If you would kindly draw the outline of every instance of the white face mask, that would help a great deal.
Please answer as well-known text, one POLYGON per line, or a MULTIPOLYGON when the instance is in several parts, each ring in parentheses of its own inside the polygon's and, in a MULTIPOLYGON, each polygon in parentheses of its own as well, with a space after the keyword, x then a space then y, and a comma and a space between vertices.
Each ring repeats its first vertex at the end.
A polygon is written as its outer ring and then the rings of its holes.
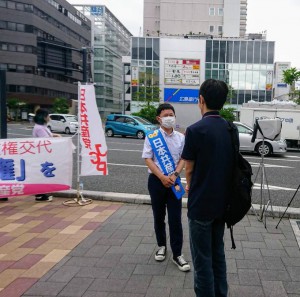
POLYGON ((161 119, 161 125, 166 128, 173 128, 175 127, 176 119, 175 121, 175 116, 169 116, 167 117, 163 117, 159 118, 161 119))

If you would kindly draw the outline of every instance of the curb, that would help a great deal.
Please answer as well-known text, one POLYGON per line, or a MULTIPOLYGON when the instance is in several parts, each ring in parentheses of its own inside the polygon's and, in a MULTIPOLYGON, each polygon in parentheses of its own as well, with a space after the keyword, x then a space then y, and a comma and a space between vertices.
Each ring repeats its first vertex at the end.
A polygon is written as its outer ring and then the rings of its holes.
MULTIPOLYGON (((135 194, 127 193, 105 192, 92 191, 84 190, 82 193, 83 197, 93 199, 93 200, 104 201, 120 202, 124 203, 141 204, 146 204, 151 205, 150 195, 135 194)), ((73 189, 73 190, 52 193, 55 197, 68 198, 77 198, 77 191, 73 189)), ((289 207, 284 216, 285 218, 296 219, 300 219, 300 208, 293 208, 289 207)), ((273 206, 274 215, 278 218, 282 216, 286 208, 281 206, 273 206)), ((259 215, 261 210, 259 204, 252 204, 252 206, 259 215)), ((272 216, 271 207, 269 207, 266 212, 266 216, 272 216)), ((187 208, 187 198, 183 198, 183 207, 187 208)), ((255 213, 251 208, 247 215, 255 215, 255 213)))

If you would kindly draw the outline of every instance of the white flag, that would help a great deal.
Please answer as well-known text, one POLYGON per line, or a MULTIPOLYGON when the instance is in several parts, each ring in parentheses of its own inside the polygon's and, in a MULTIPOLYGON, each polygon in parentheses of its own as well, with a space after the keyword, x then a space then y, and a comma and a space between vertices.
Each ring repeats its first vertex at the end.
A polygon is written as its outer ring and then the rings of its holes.
POLYGON ((81 156, 81 169, 80 176, 101 175, 108 175, 107 164, 107 147, 101 119, 98 110, 96 103, 95 92, 94 85, 91 84, 87 85, 83 85, 79 84, 79 96, 78 100, 79 104, 78 111, 78 117, 80 130, 81 156))

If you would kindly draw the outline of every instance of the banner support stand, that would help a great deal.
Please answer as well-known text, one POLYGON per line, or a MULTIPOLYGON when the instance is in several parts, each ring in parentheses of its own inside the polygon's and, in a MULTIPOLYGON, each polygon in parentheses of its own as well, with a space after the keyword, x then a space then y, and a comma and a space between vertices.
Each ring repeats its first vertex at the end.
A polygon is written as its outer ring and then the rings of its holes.
MULTIPOLYGON (((80 156, 81 147, 80 143, 81 131, 81 122, 79 117, 78 116, 79 126, 77 132, 77 152, 76 150, 77 156, 77 197, 66 201, 62 203, 67 206, 82 206, 87 205, 92 203, 92 199, 84 198, 82 193, 83 187, 80 178, 80 171, 81 167, 80 156)), ((88 84, 87 79, 87 48, 83 47, 80 52, 82 53, 83 67, 83 84, 88 84)), ((79 116, 80 100, 80 82, 78 82, 78 114, 79 116)))

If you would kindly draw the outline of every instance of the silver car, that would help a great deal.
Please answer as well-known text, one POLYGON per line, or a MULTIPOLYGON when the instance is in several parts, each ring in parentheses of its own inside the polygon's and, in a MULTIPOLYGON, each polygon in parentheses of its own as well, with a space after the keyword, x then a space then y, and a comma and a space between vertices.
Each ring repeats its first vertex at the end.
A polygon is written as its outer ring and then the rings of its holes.
POLYGON ((240 151, 249 152, 257 152, 258 154, 268 156, 272 154, 281 154, 286 153, 287 149, 287 145, 285 140, 283 139, 276 141, 277 140, 272 141, 272 140, 265 139, 264 144, 263 146, 263 142, 262 139, 255 139, 254 143, 251 142, 253 131, 253 129, 245 124, 238 122, 234 122, 234 123, 237 127, 239 134, 240 147, 240 151))

